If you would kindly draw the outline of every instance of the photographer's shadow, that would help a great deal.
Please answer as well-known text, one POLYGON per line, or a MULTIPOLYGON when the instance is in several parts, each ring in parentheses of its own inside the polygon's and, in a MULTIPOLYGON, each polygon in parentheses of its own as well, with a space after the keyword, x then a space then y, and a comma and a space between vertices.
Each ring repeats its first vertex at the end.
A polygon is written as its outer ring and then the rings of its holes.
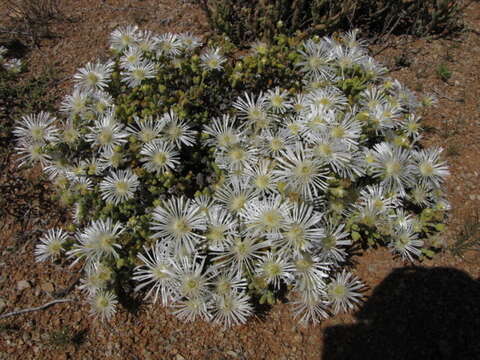
POLYGON ((408 267, 395 270, 376 287, 372 295, 356 314, 357 324, 348 326, 334 326, 326 329, 324 339, 323 360, 371 360, 375 359, 390 360, 405 360, 409 359, 422 360, 480 360, 480 281, 472 279, 467 273, 451 268, 434 268, 408 267))

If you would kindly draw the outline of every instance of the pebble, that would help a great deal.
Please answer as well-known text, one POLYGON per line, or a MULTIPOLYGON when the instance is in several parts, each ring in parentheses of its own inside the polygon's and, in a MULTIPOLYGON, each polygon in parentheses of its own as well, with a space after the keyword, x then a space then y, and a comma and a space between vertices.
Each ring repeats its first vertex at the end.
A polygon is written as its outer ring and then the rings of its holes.
POLYGON ((6 303, 4 299, 2 298, 0 298, 0 312, 1 314, 3 310, 6 306, 6 303))
POLYGON ((185 360, 185 359, 182 355, 178 354, 177 354, 175 359, 178 360, 185 360))
POLYGON ((25 280, 22 280, 17 282, 17 290, 21 291, 25 289, 30 288, 31 286, 29 282, 25 280))
POLYGON ((46 292, 49 293, 55 292, 54 291, 54 287, 52 283, 50 282, 45 282, 41 284, 41 289, 46 292))

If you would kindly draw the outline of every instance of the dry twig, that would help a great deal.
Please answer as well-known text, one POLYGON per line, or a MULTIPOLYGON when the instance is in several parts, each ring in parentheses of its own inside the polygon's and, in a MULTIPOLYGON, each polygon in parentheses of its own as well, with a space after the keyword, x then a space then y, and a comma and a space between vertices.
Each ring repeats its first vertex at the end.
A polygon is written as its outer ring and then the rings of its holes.
POLYGON ((8 318, 9 317, 18 315, 30 312, 42 310, 46 309, 51 306, 58 303, 72 302, 76 300, 70 299, 56 299, 45 304, 37 307, 28 308, 20 310, 7 313, 0 315, 0 319, 8 318))

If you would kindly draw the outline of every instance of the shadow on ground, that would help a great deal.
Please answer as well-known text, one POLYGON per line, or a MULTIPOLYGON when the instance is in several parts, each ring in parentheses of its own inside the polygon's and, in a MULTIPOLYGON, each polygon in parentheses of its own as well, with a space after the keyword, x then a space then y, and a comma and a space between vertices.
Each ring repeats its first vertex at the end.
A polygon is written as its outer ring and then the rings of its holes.
POLYGON ((355 315, 358 324, 347 326, 343 325, 330 327, 325 330, 325 341, 322 360, 354 360, 358 359, 407 360, 475 360, 480 359, 480 281, 472 279, 467 273, 451 268, 434 268, 408 267, 395 270, 375 289, 371 297, 355 315))

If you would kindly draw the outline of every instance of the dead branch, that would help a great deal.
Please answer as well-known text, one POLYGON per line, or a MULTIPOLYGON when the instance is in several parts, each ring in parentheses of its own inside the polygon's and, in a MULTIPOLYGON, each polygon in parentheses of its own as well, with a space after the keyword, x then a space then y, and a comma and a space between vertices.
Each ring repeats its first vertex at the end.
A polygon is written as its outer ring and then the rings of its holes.
POLYGON ((37 307, 28 308, 20 310, 7 313, 0 315, 0 319, 8 318, 9 317, 23 314, 25 313, 37 311, 46 309, 51 306, 58 303, 72 302, 76 300, 70 299, 56 299, 45 304, 37 307))

